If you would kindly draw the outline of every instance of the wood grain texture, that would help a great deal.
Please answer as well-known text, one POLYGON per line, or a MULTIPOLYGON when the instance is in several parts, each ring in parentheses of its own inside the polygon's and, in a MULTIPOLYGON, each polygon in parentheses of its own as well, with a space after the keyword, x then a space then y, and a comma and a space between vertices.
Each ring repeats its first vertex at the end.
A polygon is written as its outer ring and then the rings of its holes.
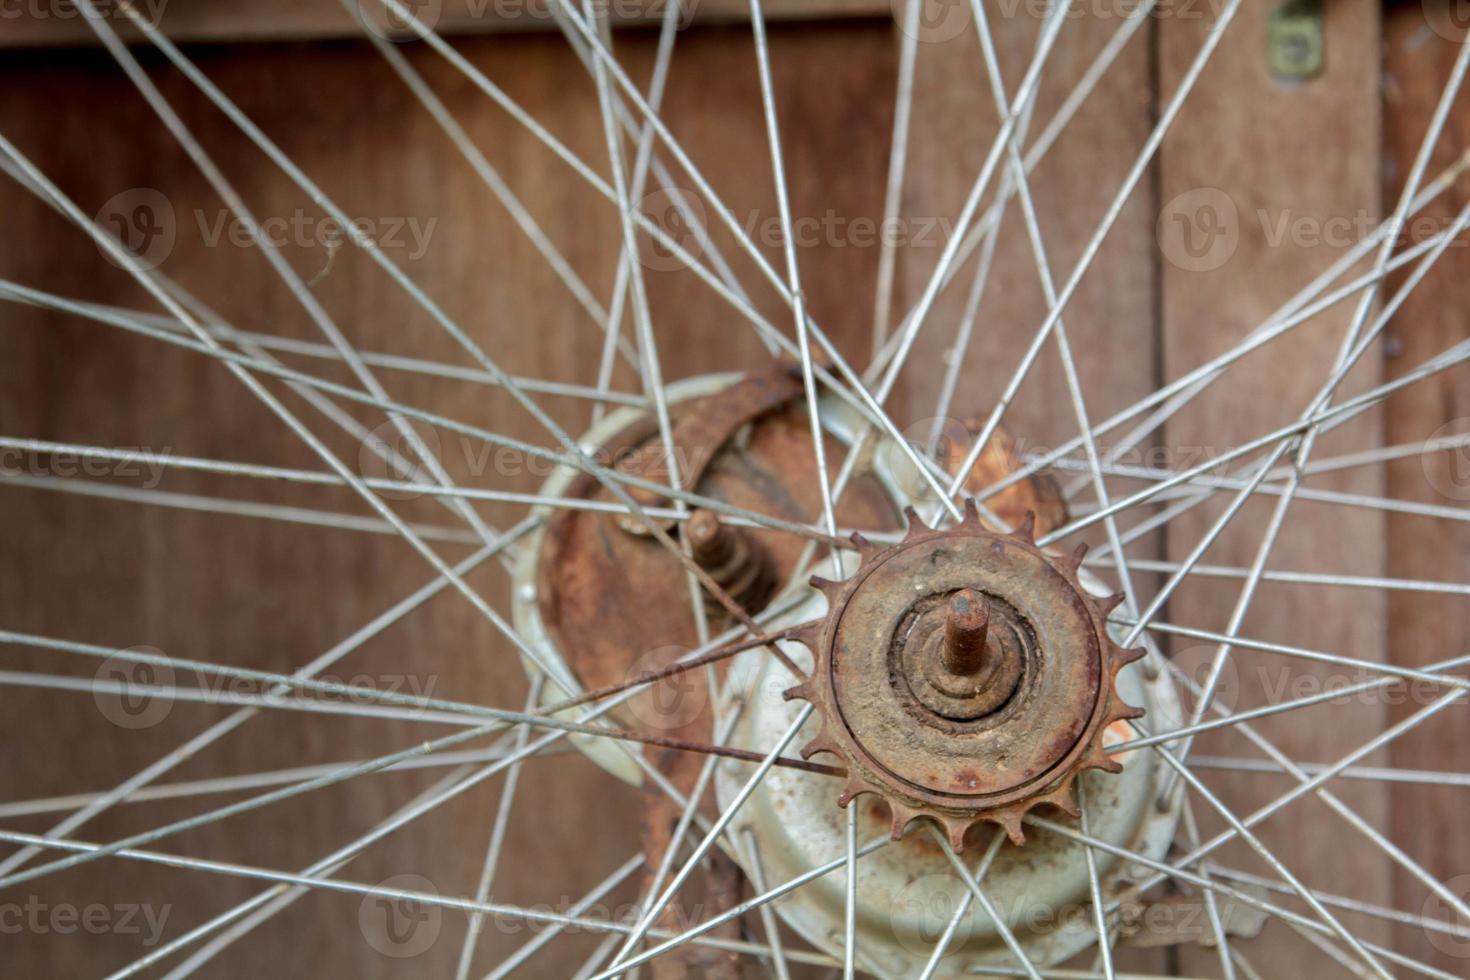
MULTIPOLYGON (((315 40, 350 37, 360 34, 356 13, 337 2, 303 4, 292 0, 248 0, 242 3, 222 4, 188 0, 141 0, 133 5, 146 20, 179 42, 315 40)), ((445 35, 556 30, 552 0, 408 0, 402 5, 424 24, 445 35)), ((0 13, 0 47, 95 45, 95 36, 70 0, 24 0, 7 5, 0 13)), ((890 13, 890 0, 767 0, 764 7, 767 18, 798 21, 858 17, 887 17, 890 13)), ((749 18, 750 0, 682 0, 680 18, 683 25, 739 22, 749 18)), ((602 0, 599 5, 615 23, 629 26, 658 24, 671 0, 602 0)), ((357 0, 356 10, 386 36, 410 37, 414 30, 381 0, 357 0)), ((141 40, 141 34, 131 27, 119 4, 105 0, 95 5, 125 36, 141 40)))
MULTIPOLYGON (((402 543, 387 537, 4 489, 0 602, 8 628, 278 671, 294 670, 430 579, 429 568, 402 543)), ((389 252, 509 372, 592 383, 599 332, 375 52, 357 43, 199 49, 198 64, 351 214, 378 224, 416 222, 428 246, 421 252, 408 232, 389 252)), ((239 327, 310 340, 314 330, 256 252, 220 235, 221 205, 103 54, 81 52, 9 56, 3 67, 5 89, 47 94, 0 107, 0 128, 91 214, 129 188, 155 188, 168 199, 178 239, 163 268, 239 327)), ((217 364, 91 323, 5 305, 0 431, 312 468, 322 465, 217 364)), ((879 214, 882 168, 852 157, 851 146, 886 141, 891 38, 882 23, 830 29, 773 29, 772 51, 796 213, 879 214)), ((494 896, 503 901, 563 909, 639 848, 638 794, 574 754, 527 765, 494 896)), ((82 694, 11 692, 0 727, 4 799, 107 789, 227 711, 180 704, 154 727, 124 731, 82 694)), ((734 28, 691 31, 681 37, 664 116, 742 219, 775 215, 765 144, 749 30, 734 28)), ((616 212, 483 96, 418 46, 405 49, 604 303, 612 283, 618 236, 616 212)), ((338 679, 409 683, 443 696, 517 708, 526 682, 510 647, 460 596, 443 593, 335 668, 338 679)), ((375 951, 358 925, 359 901, 318 893, 222 955, 210 975, 255 977, 270 963, 300 975, 414 976, 452 973, 466 920, 445 912, 437 939, 422 955, 398 960, 375 951)), ((431 780, 423 773, 375 777, 160 843, 165 849, 296 870, 372 826, 431 780)), ((171 780, 369 757, 445 733, 441 726, 275 713, 170 773, 171 780)), ((608 172, 592 83, 557 37, 465 40, 462 50, 597 170, 608 172)), ((7 181, 2 204, 14 233, 0 249, 0 276, 64 294, 141 308, 145 298, 83 237, 7 181)), ((339 873, 370 884, 396 874, 419 874, 443 894, 472 894, 501 782, 497 779, 380 844, 339 873)), ((649 286, 666 378, 763 364, 764 351, 720 299, 686 273, 649 272, 649 286)), ((363 348, 466 363, 464 356, 363 257, 343 249, 313 288, 347 335, 363 348)), ((148 902, 167 910, 170 938, 260 890, 257 884, 124 863, 97 865, 28 885, 40 901, 148 902)), ((172 72, 157 70, 159 84, 261 217, 300 218, 310 233, 321 214, 172 72)), ((383 372, 392 397, 543 444, 550 440, 503 394, 478 385, 383 372)), ((5 972, 49 976, 97 975, 145 952, 136 935, 8 938, 5 972)), ((850 282, 871 278, 875 252, 818 243, 802 252, 813 307, 842 338, 841 302, 850 282)), ((350 494, 171 473, 158 487, 366 514, 350 494)), ((447 468, 467 485, 533 490, 540 480, 534 467, 438 432, 447 468)), ((77 831, 82 839, 109 840, 223 803, 214 796, 187 803, 124 806, 77 831)), ((584 932, 533 960, 534 975, 569 976, 600 938, 584 932)), ((511 920, 487 922, 476 967, 484 970, 535 933, 511 920)), ((6 667, 91 675, 97 665, 4 650, 6 667)), ((359 449, 289 393, 285 400, 353 468, 359 449)), ((306 278, 327 269, 327 250, 308 232, 284 252, 306 278)), ((654 37, 635 31, 617 39, 636 78, 648 76, 654 37)), ((506 608, 508 577, 486 566, 467 579, 494 607, 506 608)), ((587 403, 546 399, 548 410, 575 432, 587 423, 587 403)), ((397 504, 407 519, 447 524, 443 509, 420 499, 397 504)), ((736 266, 770 316, 780 311, 744 265, 736 266)), ((518 508, 486 506, 481 513, 502 527, 521 516, 518 508)), ((326 362, 301 362, 305 369, 349 380, 326 362)), ((54 821, 38 816, 19 823, 38 832, 54 821)), ((604 916, 632 895, 610 895, 604 916)))
MULTIPOLYGON (((1378 74, 1372 70, 1379 48, 1377 5, 1368 1, 1326 4, 1326 68, 1320 78, 1288 86, 1269 77, 1265 46, 1269 4, 1244 4, 1164 144, 1160 160, 1160 232, 1164 377, 1170 381, 1238 341, 1338 256, 1353 240, 1325 234, 1337 222, 1381 215, 1378 184, 1378 74)), ((1241 363, 1167 425, 1165 445, 1182 460, 1216 455, 1300 415, 1330 372, 1353 308, 1343 303, 1241 363)), ((1387 610, 1381 592, 1263 583, 1242 626, 1242 635, 1381 659, 1387 610)), ((1381 903, 1393 895, 1389 862, 1316 799, 1305 799, 1259 827, 1259 838, 1310 886, 1381 903)), ((1385 567, 1384 520, 1376 512, 1295 501, 1267 567, 1371 575, 1385 567)), ((1384 704, 1353 702, 1263 719, 1257 730, 1293 759, 1333 761, 1381 729, 1387 714, 1384 704)), ((1343 681, 1342 672, 1236 649, 1221 687, 1222 701, 1240 709, 1285 700, 1343 681)), ((1274 921, 1258 939, 1239 948, 1265 976, 1303 976, 1340 969, 1298 936, 1274 921)), ((1242 583, 1237 580, 1195 580, 1180 587, 1162 617, 1167 621, 1218 631, 1228 622, 1242 583)), ((1160 105, 1172 96, 1214 19, 1180 16, 1159 20, 1160 105)), ((1250 566, 1277 498, 1268 497, 1249 502, 1205 556, 1205 563, 1250 566)), ((1290 788, 1290 781, 1219 771, 1203 780, 1238 814, 1246 814, 1290 788)), ((1229 496, 1222 492, 1211 504, 1169 524, 1169 558, 1183 561, 1224 509, 1229 496)), ((1318 456, 1376 446, 1382 419, 1369 415, 1318 441, 1318 456)), ((1377 828, 1386 827, 1388 796, 1378 785, 1337 785, 1332 790, 1377 828)), ((1380 472, 1362 468, 1311 485, 1378 495, 1384 489, 1380 472)), ((1261 752, 1237 734, 1199 738, 1193 751, 1259 758, 1261 752)), ((1377 347, 1343 385, 1344 396, 1378 381, 1381 369, 1377 347)), ((1220 967, 1211 950, 1186 949, 1180 959, 1185 972, 1214 974, 1220 967)), ((1233 844, 1218 853, 1223 864, 1260 872, 1266 866, 1242 844, 1233 844)), ((1174 655, 1187 667, 1209 662, 1213 645, 1174 644, 1174 655)), ((1227 826, 1204 801, 1194 800, 1204 838, 1227 826)), ((1355 918, 1351 926, 1370 939, 1389 938, 1381 924, 1355 918)))
MULTIPOLYGON (((921 296, 999 128, 999 117, 983 65, 976 30, 968 15, 952 17, 962 5, 931 5, 928 26, 918 47, 908 178, 902 208, 915 242, 900 251, 894 325, 921 296), (921 230, 932 225, 939 232, 919 239, 921 230)), ((1055 285, 1059 290, 1143 145, 1151 120, 1150 42, 1146 30, 1133 39, 1051 151, 1030 175, 1030 186, 1055 285)), ((1149 393, 1156 386, 1156 272, 1151 254, 1153 201, 1148 183, 1129 202, 1063 318, 1092 424, 1149 393)), ((988 282, 945 432, 975 436, 1049 312, 1018 204, 1005 213, 988 282)), ((954 343, 979 259, 970 260, 936 304, 917 341, 891 405, 895 421, 920 442, 927 437, 948 352, 954 343)), ((1045 451, 1080 432, 1056 344, 1048 341, 1002 422, 1022 452, 1045 451)), ((1081 11, 1062 29, 1040 87, 1031 135, 1040 133, 1118 25, 1115 19, 1081 11)), ((992 4, 987 7, 1008 96, 1013 98, 1034 52, 1038 33, 1037 6, 992 4)), ((1119 950, 1119 968, 1164 970, 1168 954, 1154 950, 1119 950)), ((1157 543, 1144 539, 1128 552, 1134 557, 1158 558, 1157 543)), ((1096 546, 1106 539, 1097 527, 1080 536, 1096 546)), ((1094 954, 1090 950, 1068 965, 1089 969, 1094 954)), ((1149 578, 1142 576, 1138 585, 1147 595, 1149 578)), ((1064 483, 1076 474, 1059 472, 1064 483)))
MULTIPOLYGON (((895 324, 916 303, 933 272, 996 133, 998 117, 969 18, 951 38, 946 31, 919 45, 908 180, 902 211, 913 223, 914 242, 902 250, 895 324)), ((1148 131, 1151 102, 1147 38, 1135 38, 1052 150, 1029 177, 1054 281, 1059 290, 1138 152, 1148 131)), ((1127 206, 1064 316, 1089 415, 1093 423, 1152 391, 1154 379, 1153 270, 1149 255, 1152 211, 1147 186, 1127 206)), ((991 272, 951 413, 957 420, 987 413, 1016 370, 1048 311, 1018 205, 1005 212, 991 272)), ((897 423, 923 430, 933 413, 940 374, 974 278, 976 259, 971 259, 935 306, 920 333, 893 403, 897 423)), ((1003 420, 1022 452, 1041 451, 1076 435, 1078 429, 1055 344, 1048 342, 1003 420)), ((1111 18, 1078 17, 1064 28, 1043 78, 1031 133, 1039 133, 1117 25, 1111 18)), ((1038 23, 1021 4, 1015 17, 993 12, 991 23, 1009 96, 1014 96, 1035 46, 1038 23)))
MULTIPOLYGON (((1439 100, 1459 45, 1425 25, 1446 25, 1450 5, 1398 6, 1385 23, 1385 105, 1386 195, 1396 198, 1439 100)), ((1393 378, 1470 336, 1468 259, 1463 240, 1447 251, 1407 300, 1390 327, 1386 373, 1393 378)), ((1392 806, 1393 839, 1435 877, 1462 896, 1470 882, 1470 849, 1460 802, 1444 787, 1425 785, 1396 788, 1392 806)), ((1460 597, 1396 593, 1388 596, 1388 648, 1395 662, 1417 666, 1464 653, 1470 645, 1470 618, 1460 597)), ((1470 537, 1463 523, 1389 515, 1389 574, 1407 578, 1464 582, 1470 575, 1470 537)), ((1390 444, 1411 443, 1470 429, 1470 376, 1461 367, 1408 388, 1385 406, 1385 440, 1390 444)), ((1466 451, 1408 457, 1387 466, 1387 487, 1392 497, 1463 508, 1470 499, 1466 451)), ((1387 758, 1395 766, 1464 772, 1470 743, 1470 721, 1461 703, 1394 742, 1387 758)), ((1394 939, 1407 954, 1451 973, 1463 973, 1470 950, 1463 942, 1412 927, 1399 928, 1394 939)), ((1396 906, 1453 923, 1454 911, 1401 869, 1393 879, 1396 906)), ((1463 181, 1406 230, 1403 245, 1446 227, 1466 204, 1467 188, 1463 181)), ((1442 170, 1470 145, 1463 93, 1430 163, 1430 172, 1442 170)), ((1426 703, 1425 692, 1408 688, 1409 697, 1391 708, 1396 721, 1426 703)), ((1388 286, 1396 290, 1404 278, 1399 275, 1388 286)))
MULTIPOLYGON (((1294 88, 1266 76, 1264 5, 1247 3, 1070 306, 1066 322, 1094 423, 1235 343, 1341 252, 1339 229, 1382 216, 1414 154, 1454 51, 1409 3, 1385 22, 1388 80, 1380 94, 1378 8, 1365 0, 1328 3, 1326 74, 1294 88)), ((353 215, 395 240, 382 246, 511 373, 592 383, 599 332, 428 117, 367 45, 338 41, 337 9, 262 0, 230 7, 173 2, 165 29, 183 39, 316 38, 316 42, 197 47, 198 63, 353 215)), ((391 537, 116 503, 0 486, 0 620, 6 628, 280 671, 293 670, 429 580, 428 566, 391 537)), ((772 28, 772 53, 804 285, 813 313, 858 367, 866 363, 877 246, 865 229, 881 217, 898 43, 885 1, 769 2, 770 17, 878 16, 772 28)), ((162 267, 238 326, 293 338, 318 338, 256 250, 233 242, 222 206, 104 54, 81 49, 6 53, 0 72, 0 127, 91 214, 141 187, 164 196, 177 240, 162 267)), ((217 364, 110 328, 6 304, 0 307, 0 432, 317 469, 322 465, 217 364)), ((1031 180, 1055 277, 1064 280, 1206 32, 1209 19, 1161 16, 1138 36, 1031 180)), ((663 115, 773 268, 783 268, 750 36, 740 0, 704 0, 679 42, 663 115)), ((362 255, 323 246, 321 214, 164 64, 143 55, 158 82, 260 215, 287 222, 286 255, 361 348, 466 364, 452 343, 362 255)), ((917 300, 998 125, 970 24, 937 20, 920 48, 908 179, 895 313, 917 300)), ((640 846, 639 793, 570 754, 527 766, 494 898, 562 910, 640 846)), ((107 789, 227 712, 183 703, 150 728, 121 728, 86 694, 6 690, 0 720, 0 799, 107 789)), ((1465 616, 1456 599, 1264 583, 1242 631, 1252 637, 1416 665, 1465 651, 1465 616)), ((604 303, 614 276, 617 214, 566 166, 419 44, 409 55, 604 303)), ((1244 362, 1128 461, 1186 467, 1294 418, 1326 377, 1351 310, 1343 304, 1244 362)), ((370 641, 334 677, 517 708, 526 687, 511 647, 459 597, 446 592, 370 641)), ((210 976, 252 976, 290 962, 289 975, 424 976, 453 971, 465 917, 445 912, 425 953, 396 959, 372 947, 375 909, 349 896, 314 894, 218 959, 210 976)), ((1296 501, 1270 568, 1465 581, 1468 546, 1462 525, 1296 501)), ((375 777, 162 843, 161 849, 294 870, 371 827, 435 778, 423 772, 375 777)), ((608 173, 593 85, 559 38, 543 34, 458 39, 459 48, 598 172, 608 173)), ((368 757, 445 733, 441 726, 276 713, 169 774, 175 780, 368 757)), ((1316 800, 1302 800, 1261 827, 1262 839, 1315 888, 1419 912, 1424 891, 1316 800)), ((952 415, 986 412, 1046 314, 1018 211, 1010 208, 952 415)), ((152 308, 86 239, 6 180, 0 199, 11 233, 0 246, 0 277, 94 301, 152 308)), ((445 895, 472 893, 501 784, 496 779, 344 867, 341 876, 361 883, 417 874, 445 895)), ((25 886, 38 904, 148 902, 173 936, 260 890, 248 882, 111 861, 25 886)), ((666 378, 761 365, 766 355, 747 324, 690 273, 645 270, 666 378)), ((1470 866, 1453 790, 1335 781, 1333 792, 1454 888, 1470 866)), ((1383 360, 1376 347, 1343 389, 1349 395, 1465 339, 1463 253, 1454 250, 1397 316, 1383 360)), ((1463 372, 1417 386, 1318 443, 1317 457, 1424 438, 1470 412, 1463 372)), ((1379 701, 1314 707, 1257 726, 1293 759, 1331 762, 1416 706, 1379 701)), ((146 952, 138 934, 7 937, 4 972, 40 976, 93 976, 146 952)), ((974 263, 938 302, 890 404, 901 427, 924 436, 974 263)), ((393 398, 545 445, 549 440, 502 391, 382 371, 393 398)), ((1463 505, 1465 458, 1442 455, 1312 479, 1310 486, 1463 505)), ((1048 344, 1005 422, 1024 451, 1052 446, 1078 431, 1055 348, 1048 344)), ((1242 709, 1362 678, 1237 649, 1220 699, 1242 709)), ((173 473, 158 488, 367 515, 351 493, 173 473)), ((1118 23, 1095 13, 1068 23, 1042 86, 1035 133, 1118 23)), ((1455 709, 1366 762, 1463 771, 1466 720, 1455 709)), ((446 466, 465 485, 532 491, 541 470, 438 431, 446 466)), ((1240 949, 1265 977, 1321 975, 1338 967, 1274 922, 1240 949)), ((1185 585, 1160 618, 1205 630, 1225 627, 1239 583, 1209 578, 1185 585)), ((223 803, 225 799, 122 806, 75 835, 106 841, 223 803)), ((1463 972, 1463 947, 1355 917, 1348 925, 1452 973, 1463 972)), ((1130 548, 1132 558, 1184 558, 1224 505, 1223 498, 1130 548)), ((1007 83, 1014 91, 1037 36, 1031 4, 993 19, 1007 83)), ((1204 561, 1249 566, 1275 497, 1250 503, 1204 561)), ((710 235, 766 318, 789 332, 790 314, 724 228, 710 235)), ((1119 966, 1208 977, 1219 970, 1211 949, 1121 950, 1119 966)), ((1287 780, 1210 771, 1203 779, 1241 815, 1289 788, 1287 780)), ((6 23, 0 46, 82 43, 83 25, 56 18, 6 23)), ((570 976, 599 938, 581 933, 539 955, 526 975, 570 976)), ((487 923, 475 969, 488 967, 535 934, 511 919, 487 923)), ((91 676, 96 664, 5 647, 0 667, 91 676)), ((652 33, 619 31, 617 49, 641 84, 651 69, 652 33)), ((287 392, 285 400, 354 468, 360 448, 287 392)), ((508 576, 486 565, 468 579, 494 606, 506 608, 508 576)), ((467 19, 445 0, 438 27, 471 33, 527 26, 467 19)), ((1194 752, 1259 758, 1248 741, 1224 734, 1198 740, 1194 752)), ((589 416, 586 402, 541 398, 560 424, 579 431, 589 416)), ((395 502, 405 518, 449 526, 448 512, 424 499, 395 502)), ((1466 147, 1461 115, 1456 115, 1431 174, 1466 147)), ((1198 667, 1214 647, 1174 644, 1180 664, 1198 667)), ((501 527, 521 517, 520 508, 484 505, 480 512, 501 527)), ((1251 853, 1233 846, 1221 861, 1264 874, 1251 853)), ((1461 188, 1432 213, 1443 219, 1466 201, 1461 188)), ((334 364, 291 362, 346 383, 334 364)), ((64 458, 42 460, 43 475, 69 475, 64 458)), ((1224 825, 1196 801, 1206 837, 1224 825)), ((55 820, 36 816, 15 824, 38 833, 55 820)), ((1146 599, 1162 578, 1137 576, 1146 599)), ((149 474, 103 478, 142 486, 149 474)), ((1115 496, 1141 484, 1109 480, 1115 496)), ((382 418, 349 408, 369 428, 382 418)))

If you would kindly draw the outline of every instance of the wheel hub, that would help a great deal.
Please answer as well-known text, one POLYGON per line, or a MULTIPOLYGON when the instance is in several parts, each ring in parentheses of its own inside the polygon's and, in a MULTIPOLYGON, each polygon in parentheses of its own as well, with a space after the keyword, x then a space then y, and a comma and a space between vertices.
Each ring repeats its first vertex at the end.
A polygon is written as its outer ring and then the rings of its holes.
POLYGON ((1030 522, 1011 535, 987 530, 971 504, 962 523, 947 530, 930 530, 910 511, 910 532, 899 545, 881 551, 867 546, 860 568, 845 582, 812 581, 829 599, 829 614, 798 634, 815 658, 813 676, 785 693, 816 704, 823 720, 822 732, 801 750, 805 758, 824 752, 842 758, 849 774, 839 804, 867 792, 888 803, 895 838, 916 818, 926 817, 942 825, 958 850, 969 827, 984 820, 1000 824, 1017 844, 1025 842, 1020 820, 1031 807, 1047 803, 1076 814, 1073 779, 1085 767, 1117 772, 1121 767, 1104 753, 1100 737, 1108 724, 1143 714, 1120 699, 1112 685, 1118 671, 1143 653, 1119 649, 1107 636, 1105 619, 1117 600, 1091 597, 1075 577, 1082 555, 1060 562, 1034 544, 1030 522))
MULTIPOLYGON (((1080 552, 1065 560, 1035 545, 1029 510, 1049 529, 1065 522, 1065 511, 1049 482, 1032 477, 987 502, 1017 533, 1001 534, 970 512, 959 526, 931 530, 910 514, 907 536, 883 549, 856 538, 857 551, 839 552, 847 578, 799 594, 779 588, 805 557, 802 542, 787 534, 731 524, 706 511, 664 529, 687 540, 690 556, 749 611, 779 600, 784 611, 763 628, 799 638, 776 643, 799 675, 764 648, 737 655, 720 674, 728 702, 705 696, 702 674, 667 692, 676 711, 642 711, 631 701, 623 724, 702 742, 729 721, 728 747, 764 755, 790 728, 800 708, 779 695, 790 690, 818 707, 802 732, 804 755, 835 754, 840 776, 776 766, 741 806, 730 836, 757 846, 770 881, 801 877, 843 855, 848 807, 856 808, 860 840, 886 834, 904 839, 865 858, 856 911, 863 962, 881 976, 913 975, 944 926, 933 910, 950 909, 962 898, 945 854, 919 824, 931 820, 954 847, 975 846, 983 823, 999 824, 1020 847, 1000 848, 985 879, 1011 931, 1039 964, 1059 962, 1090 941, 1090 923, 1031 923, 1033 910, 1085 902, 1089 878, 1081 847, 1053 833, 1021 832, 1024 814, 1047 802, 1075 812, 1075 783, 1083 781, 1092 835, 1154 857, 1164 854, 1178 818, 1177 800, 1146 753, 1106 756, 1103 741, 1130 737, 1125 722, 1143 703, 1162 726, 1178 716, 1177 699, 1155 663, 1124 671, 1139 653, 1120 650, 1109 637, 1106 616, 1116 602, 1080 569, 1080 552)), ((533 535, 517 572, 516 626, 577 685, 594 687, 625 680, 695 646, 685 571, 635 519, 591 509, 548 512, 546 530, 533 535)), ((819 511, 808 422, 784 378, 694 378, 669 389, 676 449, 695 464, 691 474, 696 492, 749 509, 809 523, 819 511)), ((902 506, 921 495, 904 453, 881 441, 841 502, 838 523, 894 534, 902 506)), ((820 948, 840 947, 847 904, 841 881, 821 877, 776 906, 790 925, 820 948)), ((627 472, 643 476, 656 430, 648 414, 620 409, 583 438, 627 472)), ((1009 962, 997 925, 974 907, 950 946, 958 968, 1009 962)), ((831 461, 859 437, 862 421, 831 398, 821 400, 820 417, 831 461)), ((999 431, 965 482, 970 489, 1004 480, 1020 463, 999 431)), ((750 762, 727 758, 715 767, 716 808, 732 807, 750 776, 750 762)), ((636 784, 644 777, 608 740, 573 737, 602 766, 636 784)), ((558 468, 542 490, 549 496, 602 498, 585 476, 558 468)), ((660 753, 656 763, 677 786, 692 788, 702 756, 660 753)), ((1121 867, 1100 855, 1097 869, 1107 894, 1123 894, 1130 884, 1121 867)), ((648 827, 673 827, 679 809, 650 793, 648 827)), ((645 507, 669 505, 652 484, 636 493, 645 507)), ((749 857, 733 848, 729 855, 750 873, 749 857)), ((710 605, 711 624, 729 622, 710 605)))

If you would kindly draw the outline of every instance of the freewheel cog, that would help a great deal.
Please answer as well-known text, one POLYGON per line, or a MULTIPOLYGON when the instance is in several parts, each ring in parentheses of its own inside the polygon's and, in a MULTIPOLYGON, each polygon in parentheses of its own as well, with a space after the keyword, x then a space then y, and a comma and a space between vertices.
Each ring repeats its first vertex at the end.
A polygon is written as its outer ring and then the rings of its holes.
POLYGON ((1106 617, 1123 597, 1095 598, 1077 579, 1085 545, 1064 560, 1035 545, 1031 515, 1010 535, 987 529, 970 501, 961 524, 932 530, 909 508, 907 536, 895 546, 880 550, 859 539, 863 562, 847 581, 811 580, 828 597, 828 615, 803 627, 796 637, 813 652, 815 667, 811 678, 784 693, 815 704, 822 721, 821 733, 801 750, 805 758, 824 752, 842 758, 848 778, 838 804, 845 807, 859 794, 875 793, 889 805, 895 839, 915 818, 938 822, 958 851, 970 827, 986 821, 1001 826, 1016 845, 1024 843, 1022 820, 1031 808, 1049 803, 1077 816, 1074 781, 1082 769, 1122 770, 1103 750, 1103 733, 1113 721, 1142 717, 1143 711, 1122 701, 1115 687, 1117 673, 1144 653, 1118 647, 1107 634, 1106 617))

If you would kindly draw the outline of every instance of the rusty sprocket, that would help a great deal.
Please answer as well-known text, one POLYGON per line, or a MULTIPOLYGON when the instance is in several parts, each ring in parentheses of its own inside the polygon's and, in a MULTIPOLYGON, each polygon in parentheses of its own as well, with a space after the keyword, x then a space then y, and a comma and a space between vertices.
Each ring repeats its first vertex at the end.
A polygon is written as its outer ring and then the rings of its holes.
POLYGON ((1105 620, 1122 597, 1095 597, 1077 577, 1085 545, 1066 560, 1035 545, 1031 515, 1013 534, 998 533, 984 525, 971 501, 961 524, 932 530, 910 509, 906 538, 883 550, 859 540, 862 563, 847 581, 811 580, 828 598, 828 615, 801 628, 797 636, 814 654, 813 676, 784 693, 814 703, 822 722, 821 733, 801 750, 804 757, 826 752, 842 758, 849 773, 839 806, 870 792, 888 803, 895 839, 918 817, 937 822, 957 850, 963 847, 966 831, 983 821, 999 825, 1017 845, 1024 843, 1022 820, 1030 808, 1050 803, 1076 816, 1074 781, 1083 769, 1122 770, 1103 750, 1103 733, 1113 721, 1140 717, 1144 711, 1123 702, 1114 686, 1118 671, 1143 655, 1141 650, 1122 650, 1109 637, 1105 620))

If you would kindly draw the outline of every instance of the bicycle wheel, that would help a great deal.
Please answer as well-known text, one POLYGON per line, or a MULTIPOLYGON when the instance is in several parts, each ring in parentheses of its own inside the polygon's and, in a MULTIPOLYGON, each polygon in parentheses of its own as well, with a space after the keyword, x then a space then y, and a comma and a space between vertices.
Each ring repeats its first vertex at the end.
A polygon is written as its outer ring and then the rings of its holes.
POLYGON ((1463 80, 1470 56, 1452 5, 1242 4, 785 3, 462 4, 363 0, 308 10, 114 7, 78 0, 75 8, 16 8, 0 129, 10 243, 2 248, 6 385, 0 407, 6 711, 0 917, 16 975, 182 975, 633 976, 1461 976, 1470 946, 1470 845, 1456 816, 1465 773, 1465 405, 1463 80))

